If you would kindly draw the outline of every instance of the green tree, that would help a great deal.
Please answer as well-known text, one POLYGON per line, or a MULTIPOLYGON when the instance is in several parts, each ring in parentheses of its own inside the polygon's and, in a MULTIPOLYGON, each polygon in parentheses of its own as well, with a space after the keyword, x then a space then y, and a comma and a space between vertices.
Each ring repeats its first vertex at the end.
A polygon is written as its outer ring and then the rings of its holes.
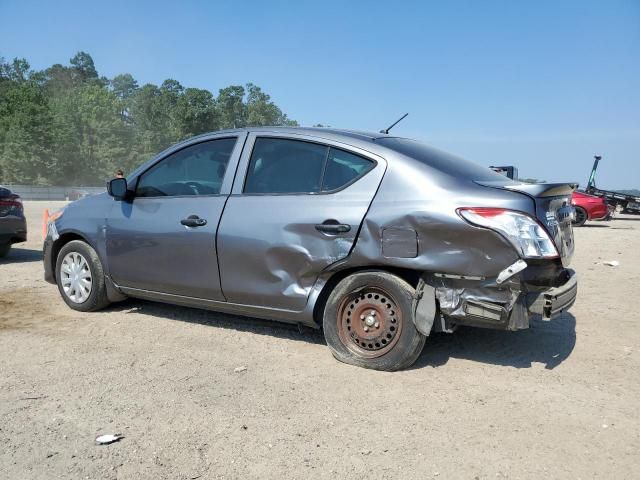
POLYGON ((49 173, 49 160, 51 140, 48 128, 50 118, 47 100, 40 86, 30 79, 31 75, 29 64, 24 60, 16 59, 10 64, 0 59, 0 181, 7 183, 27 182, 32 183, 44 183, 49 173))
POLYGON ((167 79, 159 86, 151 84, 140 86, 131 74, 123 73, 109 80, 99 76, 92 57, 87 52, 79 52, 70 59, 69 65, 55 64, 41 71, 32 71, 26 59, 18 59, 8 62, 0 57, 0 183, 36 183, 58 185, 82 184, 101 185, 119 168, 129 171, 175 142, 199 134, 224 128, 267 125, 297 125, 257 86, 250 83, 245 86, 235 85, 220 89, 217 98, 206 89, 186 88, 176 79, 167 79))
POLYGON ((92 58, 88 53, 80 51, 75 56, 70 59, 70 63, 72 66, 75 73, 79 76, 81 81, 93 80, 98 79, 98 74, 92 58))
POLYGON ((241 86, 230 86, 219 90, 217 101, 221 122, 221 128, 225 129, 234 128, 238 128, 246 126, 246 119, 247 113, 244 101, 245 89, 241 86))
POLYGON ((33 72, 31 71, 29 63, 24 58, 22 59, 15 58, 11 63, 6 63, 3 57, 0 57, 0 79, 2 79, 14 82, 21 83, 27 81, 31 76, 33 72))
POLYGON ((247 95, 246 108, 247 112, 246 117, 248 126, 286 125, 293 126, 297 125, 297 122, 288 119, 286 115, 271 101, 270 96, 262 91, 261 88, 250 83, 246 85, 248 94, 247 95))
POLYGON ((132 75, 127 73, 118 75, 113 78, 110 83, 112 90, 116 96, 122 100, 127 100, 131 98, 139 87, 137 82, 132 75))
POLYGON ((133 130, 121 118, 121 103, 114 93, 98 85, 88 84, 69 91, 66 95, 60 95, 52 102, 53 116, 53 127, 56 140, 53 157, 55 164, 51 179, 56 183, 87 184, 85 185, 101 184, 113 175, 116 168, 120 168, 123 163, 130 163, 128 147, 131 143, 133 130))
POLYGON ((219 129, 220 125, 219 113, 216 107, 216 102, 212 94, 207 90, 192 88, 187 88, 179 98, 175 110, 174 118, 178 126, 181 138, 185 138, 196 135, 219 129))

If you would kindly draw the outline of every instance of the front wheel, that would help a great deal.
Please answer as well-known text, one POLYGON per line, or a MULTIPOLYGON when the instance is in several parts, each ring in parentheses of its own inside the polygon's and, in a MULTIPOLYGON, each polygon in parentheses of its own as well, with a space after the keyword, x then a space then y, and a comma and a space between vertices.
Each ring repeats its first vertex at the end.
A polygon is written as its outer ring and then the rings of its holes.
POLYGON ((339 282, 329 296, 324 310, 323 325, 325 338, 335 358, 345 363, 372 369, 390 371, 400 370, 408 367, 416 361, 424 346, 426 337, 416 330, 413 319, 412 305, 415 289, 401 278, 386 272, 378 271, 367 271, 351 275, 339 282))
POLYGON ((74 240, 64 245, 59 252, 56 263, 56 282, 62 298, 70 308, 83 312, 94 311, 105 307, 110 303, 107 296, 104 273, 101 262, 95 250, 85 242, 78 240, 74 240))

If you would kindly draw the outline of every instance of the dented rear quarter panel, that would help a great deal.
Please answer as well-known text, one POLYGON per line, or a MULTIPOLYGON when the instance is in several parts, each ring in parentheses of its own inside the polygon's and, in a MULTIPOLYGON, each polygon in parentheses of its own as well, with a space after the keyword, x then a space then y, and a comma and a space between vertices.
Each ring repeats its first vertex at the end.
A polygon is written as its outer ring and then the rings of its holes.
POLYGON ((419 271, 491 277, 520 258, 511 244, 499 234, 490 230, 470 225, 458 216, 456 209, 462 207, 484 206, 508 208, 532 213, 534 205, 530 198, 519 193, 483 187, 468 180, 454 178, 393 151, 380 152, 389 161, 389 167, 364 221, 354 249, 346 265, 353 267, 372 265, 406 268, 419 271), (383 248, 388 242, 388 232, 392 232, 394 236, 400 235, 402 248, 383 248), (410 237, 415 237, 416 245, 411 245, 410 237))

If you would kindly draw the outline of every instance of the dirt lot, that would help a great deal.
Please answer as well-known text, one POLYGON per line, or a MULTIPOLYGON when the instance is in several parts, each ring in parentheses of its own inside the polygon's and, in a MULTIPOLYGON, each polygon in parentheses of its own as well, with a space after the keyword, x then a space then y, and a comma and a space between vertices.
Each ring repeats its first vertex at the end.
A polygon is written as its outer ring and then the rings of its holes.
POLYGON ((31 240, 15 249, 0 267, 0 478, 420 478, 494 479, 499 478, 638 478, 640 470, 640 318, 635 301, 640 281, 640 217, 622 216, 614 221, 576 229, 577 252, 573 263, 580 276, 580 294, 571 313, 551 323, 538 323, 530 330, 514 333, 467 328, 429 338, 423 354, 413 369, 393 374, 365 370, 336 363, 318 333, 287 326, 191 309, 130 300, 99 313, 83 314, 67 309, 55 287, 42 280, 40 220, 43 208, 56 209, 52 203, 26 202, 31 240), (102 433, 123 433, 122 442, 96 447, 93 438, 102 433), (605 260, 619 260, 618 268, 601 264, 605 260), (233 372, 242 365, 247 371, 233 372))

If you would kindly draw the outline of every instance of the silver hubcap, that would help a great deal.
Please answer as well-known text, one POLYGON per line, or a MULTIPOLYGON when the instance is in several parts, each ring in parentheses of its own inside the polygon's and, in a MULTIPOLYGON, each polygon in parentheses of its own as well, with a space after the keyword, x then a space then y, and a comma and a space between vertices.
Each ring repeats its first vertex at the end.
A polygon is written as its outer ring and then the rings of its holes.
POLYGON ((61 275, 61 282, 65 295, 73 302, 78 304, 85 302, 91 293, 92 285, 92 280, 91 271, 88 263, 82 255, 76 252, 71 252, 66 255, 62 261, 60 273, 61 275))

